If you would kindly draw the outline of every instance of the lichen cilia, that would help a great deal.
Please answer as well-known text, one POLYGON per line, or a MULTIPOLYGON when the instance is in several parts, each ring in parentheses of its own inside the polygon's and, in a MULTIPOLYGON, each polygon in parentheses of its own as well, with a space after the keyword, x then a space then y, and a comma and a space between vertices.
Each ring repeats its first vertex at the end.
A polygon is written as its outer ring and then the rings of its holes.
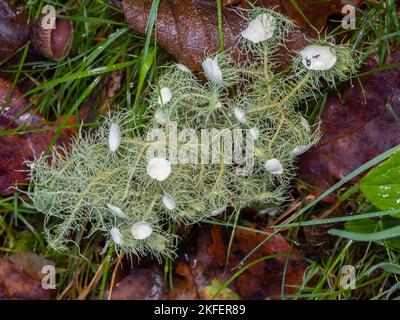
MULTIPOLYGON (((73 233, 90 225, 90 234, 101 232, 107 237, 106 245, 113 245, 129 254, 138 256, 173 257, 177 238, 174 233, 176 223, 190 224, 223 214, 228 206, 238 209, 247 206, 255 206, 263 209, 276 206, 287 198, 286 186, 294 174, 295 157, 307 151, 318 139, 318 128, 312 127, 295 109, 304 99, 320 87, 323 82, 333 87, 337 80, 345 80, 356 70, 355 53, 345 45, 337 45, 326 39, 311 41, 308 47, 296 53, 290 67, 282 73, 276 49, 285 45, 287 34, 295 28, 290 20, 271 10, 255 9, 247 14, 248 26, 238 37, 243 54, 240 60, 234 60, 228 52, 206 57, 203 62, 204 74, 209 81, 203 84, 186 66, 179 64, 166 68, 149 97, 149 107, 145 115, 147 119, 147 130, 141 136, 130 127, 131 113, 121 110, 113 112, 95 131, 86 133, 80 132, 70 147, 54 149, 50 157, 39 156, 31 167, 31 183, 29 194, 36 209, 45 214, 45 230, 48 242, 55 249, 67 249, 73 233), (148 156, 148 149, 160 142, 149 139, 148 133, 155 129, 166 131, 165 141, 173 134, 165 129, 173 126, 180 132, 188 129, 196 131, 206 128, 214 128, 224 132, 248 131, 253 145, 252 171, 244 174, 241 162, 225 163, 221 160, 216 163, 196 161, 182 163, 170 161, 169 157, 148 156), (236 95, 232 98, 231 89, 235 89, 236 95)), ((182 136, 172 144, 178 149, 188 144, 182 136)))

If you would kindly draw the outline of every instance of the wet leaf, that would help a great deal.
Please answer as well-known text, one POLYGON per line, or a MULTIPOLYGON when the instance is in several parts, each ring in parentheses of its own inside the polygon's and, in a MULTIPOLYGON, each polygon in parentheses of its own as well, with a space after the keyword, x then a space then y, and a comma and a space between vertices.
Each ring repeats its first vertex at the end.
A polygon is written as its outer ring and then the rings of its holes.
MULTIPOLYGON (((48 128, 57 127, 57 122, 51 124, 47 123, 43 117, 34 111, 27 98, 21 98, 21 91, 16 87, 10 95, 12 86, 11 82, 5 79, 0 77, 0 146, 0 195, 8 195, 14 192, 13 186, 17 183, 24 183, 27 178, 27 167, 25 161, 34 159, 34 154, 38 155, 46 150, 54 133, 48 128), (21 131, 33 131, 28 133, 20 134, 21 131)), ((70 135, 73 134, 74 130, 64 129, 58 140, 58 143, 67 142, 70 135)))
POLYGON ((393 155, 386 161, 377 167, 371 170, 360 182, 360 189, 370 202, 376 207, 384 211, 400 208, 400 152, 393 155))
POLYGON ((45 300, 52 299, 52 290, 42 289, 41 279, 43 275, 39 276, 37 272, 32 272, 33 264, 37 270, 38 265, 42 266, 48 262, 39 256, 33 253, 29 253, 22 257, 20 253, 20 257, 8 258, 4 257, 0 258, 0 300, 4 299, 45 300))
POLYGON ((29 30, 28 21, 26 15, 16 10, 9 5, 8 1, 0 1, 0 62, 8 58, 13 55, 13 53, 27 41, 29 36, 29 30))
MULTIPOLYGON (((400 111, 400 68, 393 68, 389 70, 367 75, 354 80, 346 86, 340 96, 334 93, 328 98, 321 116, 321 129, 322 137, 319 143, 307 153, 301 157, 298 164, 301 177, 304 181, 314 186, 319 191, 324 191, 350 173, 368 161, 400 143, 400 126, 398 118, 400 111)), ((361 73, 373 70, 379 66, 370 59, 362 69, 361 73)), ((387 62, 391 64, 400 61, 400 55, 395 55, 387 62)))

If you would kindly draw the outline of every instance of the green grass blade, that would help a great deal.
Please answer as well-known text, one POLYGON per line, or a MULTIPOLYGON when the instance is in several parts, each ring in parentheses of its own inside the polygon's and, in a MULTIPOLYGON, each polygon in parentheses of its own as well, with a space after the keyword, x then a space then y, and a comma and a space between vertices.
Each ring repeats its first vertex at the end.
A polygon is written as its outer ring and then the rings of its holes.
POLYGON ((372 233, 363 233, 344 231, 345 230, 332 229, 328 231, 329 234, 334 236, 338 236, 342 238, 348 239, 361 242, 366 242, 383 240, 398 237, 400 236, 400 225, 395 227, 387 229, 386 230, 372 233))

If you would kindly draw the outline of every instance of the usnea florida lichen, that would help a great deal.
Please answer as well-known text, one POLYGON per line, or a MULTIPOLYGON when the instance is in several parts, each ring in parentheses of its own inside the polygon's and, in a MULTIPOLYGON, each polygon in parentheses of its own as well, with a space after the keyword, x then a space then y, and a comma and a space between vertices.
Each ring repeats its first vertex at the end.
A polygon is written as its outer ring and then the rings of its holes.
POLYGON ((319 39, 300 51, 293 53, 293 63, 285 68, 280 67, 278 48, 285 45, 287 34, 295 28, 291 21, 276 12, 256 8, 248 13, 248 26, 239 36, 239 45, 242 49, 242 56, 237 61, 227 52, 207 57, 202 63, 206 84, 199 80, 186 66, 179 64, 167 67, 149 96, 149 107, 146 112, 146 127, 142 135, 132 128, 132 112, 116 110, 94 131, 78 135, 70 148, 55 148, 50 157, 40 156, 31 165, 31 184, 29 194, 36 209, 45 214, 45 229, 47 240, 52 247, 59 250, 67 249, 73 233, 86 227, 90 234, 101 233, 107 237, 107 243, 136 256, 152 255, 158 258, 173 256, 177 238, 174 233, 177 223, 189 224, 222 214, 228 206, 238 210, 243 207, 254 206, 264 209, 282 202, 286 197, 286 186, 294 174, 295 158, 309 149, 318 139, 318 128, 312 128, 295 108, 313 94, 324 84, 334 86, 336 81, 346 79, 356 70, 355 54, 345 45, 338 45, 328 39, 319 39), (251 147, 251 155, 233 145, 238 141, 246 141, 251 147), (170 159, 172 148, 176 153, 178 161, 170 159), (233 155, 227 162, 225 156, 229 150, 233 155))

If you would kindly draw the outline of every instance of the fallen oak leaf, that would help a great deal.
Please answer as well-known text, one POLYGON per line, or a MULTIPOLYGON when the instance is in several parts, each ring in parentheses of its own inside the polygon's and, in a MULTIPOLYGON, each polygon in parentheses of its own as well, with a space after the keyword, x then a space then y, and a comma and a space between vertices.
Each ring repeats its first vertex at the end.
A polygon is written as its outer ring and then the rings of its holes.
MULTIPOLYGON (((400 144, 400 125, 396 116, 400 113, 400 67, 389 70, 375 73, 359 78, 359 82, 355 81, 344 88, 340 98, 334 93, 328 98, 321 116, 321 128, 322 137, 319 143, 299 159, 298 165, 301 179, 315 187, 318 193, 322 192, 368 161, 394 146, 400 144)), ((378 67, 377 63, 371 59, 362 67, 361 74, 370 71, 378 67)), ((388 65, 400 61, 400 54, 398 53, 388 60, 388 65)), ((358 177, 350 181, 354 183, 358 181, 358 177)))
MULTIPOLYGON (((15 191, 13 187, 19 183, 24 183, 27 179, 28 175, 26 161, 33 161, 35 154, 38 155, 46 150, 54 134, 53 130, 47 130, 51 127, 42 116, 35 112, 28 99, 21 98, 22 94, 18 88, 15 87, 11 95, 12 86, 11 82, 6 79, 0 77, 0 131, 16 130, 17 134, 0 135, 0 195, 7 195, 11 194, 15 191), (17 129, 22 127, 26 131, 34 131, 29 133, 19 134, 17 129)), ((56 142, 64 144, 75 131, 74 129, 64 129, 56 142)), ((53 125, 57 125, 56 121, 53 125)))

